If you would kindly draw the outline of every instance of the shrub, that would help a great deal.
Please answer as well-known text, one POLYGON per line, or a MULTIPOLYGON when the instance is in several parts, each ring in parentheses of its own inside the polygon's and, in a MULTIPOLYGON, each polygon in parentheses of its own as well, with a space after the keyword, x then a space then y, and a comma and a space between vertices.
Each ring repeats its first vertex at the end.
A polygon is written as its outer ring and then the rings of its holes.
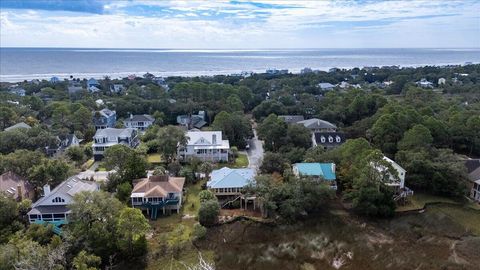
POLYGON ((192 235, 193 241, 200 240, 200 239, 204 239, 206 235, 207 231, 207 230, 205 227, 198 223, 194 224, 192 235))
POLYGON ((209 190, 203 190, 199 192, 199 198, 201 203, 203 203, 210 200, 217 200, 216 196, 209 190))
POLYGON ((209 226, 214 225, 217 221, 218 216, 220 209, 219 203, 217 201, 213 200, 209 200, 201 204, 198 215, 199 221, 201 225, 205 226, 209 226))

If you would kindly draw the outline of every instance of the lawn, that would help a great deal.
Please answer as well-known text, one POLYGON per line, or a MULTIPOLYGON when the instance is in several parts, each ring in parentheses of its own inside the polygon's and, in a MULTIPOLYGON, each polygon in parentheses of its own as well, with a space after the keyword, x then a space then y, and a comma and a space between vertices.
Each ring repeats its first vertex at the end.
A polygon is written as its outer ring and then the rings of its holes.
POLYGON ((154 221, 149 221, 153 231, 153 236, 148 241, 147 269, 185 269, 184 264, 190 265, 196 263, 198 259, 198 253, 201 252, 204 259, 208 261, 213 261, 213 251, 203 250, 199 251, 192 243, 191 236, 194 224, 198 221, 192 216, 196 216, 200 205, 198 194, 201 190, 201 186, 206 181, 204 180, 192 185, 187 186, 183 207, 180 214, 175 214, 165 217, 160 217, 154 221), (185 215, 189 215, 189 218, 181 218, 185 215))
POLYGON ((227 167, 232 168, 244 168, 248 166, 249 162, 246 154, 238 154, 238 157, 236 158, 234 163, 226 165, 227 167))
POLYGON ((462 207, 462 206, 442 204, 440 205, 435 205, 428 208, 428 211, 432 211, 440 213, 448 217, 452 220, 459 224, 463 227, 468 231, 480 237, 480 211, 472 209, 467 206, 462 207))
POLYGON ((396 211, 399 212, 409 211, 416 210, 420 210, 424 208, 426 203, 446 203, 457 204, 459 203, 449 198, 432 195, 421 193, 415 193, 410 199, 409 203, 405 204, 407 205, 397 207, 396 211))
POLYGON ((158 164, 162 163, 162 158, 160 154, 158 153, 155 153, 147 155, 147 161, 150 163, 154 164, 158 164))

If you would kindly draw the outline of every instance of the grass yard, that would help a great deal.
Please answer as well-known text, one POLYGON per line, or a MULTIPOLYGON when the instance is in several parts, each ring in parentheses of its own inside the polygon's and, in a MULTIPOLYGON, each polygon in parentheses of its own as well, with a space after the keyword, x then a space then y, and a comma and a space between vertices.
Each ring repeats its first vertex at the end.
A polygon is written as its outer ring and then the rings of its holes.
POLYGON ((82 168, 89 169, 94 163, 94 159, 92 158, 88 160, 82 165, 82 168))
POLYGON ((443 214, 462 226, 468 231, 480 237, 480 210, 475 210, 466 206, 463 207, 455 205, 442 204, 440 205, 434 205, 428 207, 428 211, 432 211, 443 214))
POLYGON ((201 252, 204 259, 208 261, 213 261, 214 251, 203 250, 199 250, 192 244, 191 237, 194 225, 198 221, 193 217, 196 216, 200 205, 198 194, 201 190, 201 186, 206 181, 204 180, 192 185, 187 186, 182 210, 180 214, 175 214, 165 217, 160 217, 154 221, 149 221, 153 231, 153 236, 148 241, 147 269, 185 269, 184 264, 189 265, 196 263, 198 259, 198 253, 201 252), (187 218, 181 218, 185 215, 191 216, 187 218))
POLYGON ((160 154, 158 153, 153 153, 155 154, 151 154, 147 155, 147 161, 150 163, 154 164, 158 164, 162 163, 162 158, 160 154))
POLYGON ((248 166, 249 164, 248 159, 246 154, 238 154, 238 156, 233 164, 230 164, 226 165, 227 167, 232 168, 244 168, 248 166))
POLYGON ((459 204, 459 203, 449 198, 432 195, 421 193, 415 193, 410 199, 409 203, 405 204, 407 205, 398 206, 396 210, 398 212, 410 211, 415 210, 420 210, 424 208, 426 203, 444 203, 459 204))

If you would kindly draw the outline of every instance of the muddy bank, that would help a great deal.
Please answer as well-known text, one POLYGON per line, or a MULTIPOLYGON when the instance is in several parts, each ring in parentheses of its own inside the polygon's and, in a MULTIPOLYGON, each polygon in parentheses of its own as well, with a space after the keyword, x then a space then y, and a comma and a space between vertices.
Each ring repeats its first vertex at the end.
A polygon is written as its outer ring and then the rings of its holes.
POLYGON ((441 212, 428 209, 423 213, 412 214, 399 216, 392 219, 372 222, 359 219, 348 214, 331 213, 315 216, 294 225, 284 225, 272 226, 244 220, 212 228, 208 232, 207 239, 199 244, 206 248, 215 250, 215 262, 218 269, 361 269, 477 269, 480 264, 480 236, 441 212))

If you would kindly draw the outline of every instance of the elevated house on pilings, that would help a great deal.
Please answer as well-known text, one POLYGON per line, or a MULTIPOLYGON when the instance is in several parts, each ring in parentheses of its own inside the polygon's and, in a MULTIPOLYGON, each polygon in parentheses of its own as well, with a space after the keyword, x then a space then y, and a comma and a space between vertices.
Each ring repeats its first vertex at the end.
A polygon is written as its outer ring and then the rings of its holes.
POLYGON ((257 208, 255 196, 249 196, 244 194, 244 189, 247 185, 255 183, 255 170, 249 168, 233 169, 226 167, 220 168, 222 169, 212 171, 210 175, 210 179, 207 183, 207 188, 215 194, 219 201, 222 208, 238 204, 240 208, 247 209, 248 203, 253 203, 253 210, 257 208))
POLYGON ((130 196, 132 205, 132 207, 141 209, 142 211, 146 211, 147 215, 153 220, 157 219, 159 213, 163 215, 170 214, 173 212, 179 213, 182 204, 183 188, 185 181, 185 177, 171 177, 167 175, 152 175, 151 177, 135 180, 134 181, 134 187, 130 196))

